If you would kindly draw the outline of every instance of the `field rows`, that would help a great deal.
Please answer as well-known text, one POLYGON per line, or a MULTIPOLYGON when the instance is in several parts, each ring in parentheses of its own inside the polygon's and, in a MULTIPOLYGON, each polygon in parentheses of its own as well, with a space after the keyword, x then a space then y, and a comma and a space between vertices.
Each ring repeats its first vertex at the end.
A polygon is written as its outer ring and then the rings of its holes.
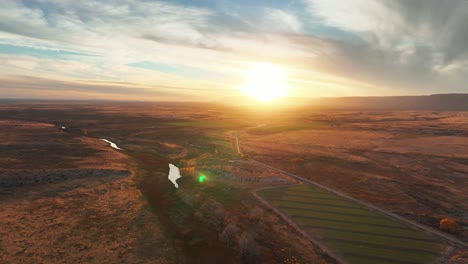
POLYGON ((370 210, 356 203, 314 186, 308 185, 299 185, 260 190, 258 194, 306 231, 309 235, 322 242, 325 246, 351 263, 371 263, 375 264, 398 263, 416 264, 421 263, 430 263, 437 255, 441 247, 431 235, 414 230, 402 223, 376 212, 370 210))

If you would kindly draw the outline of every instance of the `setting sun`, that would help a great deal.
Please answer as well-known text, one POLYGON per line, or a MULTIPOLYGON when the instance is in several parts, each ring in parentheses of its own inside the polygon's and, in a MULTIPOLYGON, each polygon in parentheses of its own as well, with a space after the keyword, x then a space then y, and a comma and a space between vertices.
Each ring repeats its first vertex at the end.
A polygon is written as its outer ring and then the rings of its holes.
POLYGON ((284 69, 279 66, 271 64, 265 63, 257 63, 252 66, 250 70, 246 75, 246 82, 240 89, 246 94, 259 100, 264 101, 269 101, 277 99, 286 96, 288 91, 288 87, 285 80, 285 73, 284 69))

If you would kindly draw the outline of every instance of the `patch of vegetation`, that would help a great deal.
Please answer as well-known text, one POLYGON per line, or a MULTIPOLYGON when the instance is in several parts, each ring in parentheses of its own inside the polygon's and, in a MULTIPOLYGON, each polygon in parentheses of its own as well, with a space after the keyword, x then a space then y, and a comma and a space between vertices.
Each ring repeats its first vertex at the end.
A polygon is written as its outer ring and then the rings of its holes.
POLYGON ((239 123, 224 121, 207 120, 205 121, 190 121, 176 122, 172 122, 168 123, 168 124, 176 126, 195 127, 204 128, 213 128, 220 129, 218 128, 226 129, 230 129, 239 128, 244 126, 243 124, 239 123))
POLYGON ((360 205, 319 188, 309 185, 301 185, 261 190, 259 194, 304 229, 312 236, 321 239, 325 245, 344 257, 351 263, 398 263, 402 262, 421 263, 430 263, 435 257, 440 246, 433 237, 421 232, 416 231, 397 221, 365 208, 360 205))
POLYGON ((258 135, 263 135, 294 131, 301 130, 317 129, 322 127, 326 125, 326 123, 322 122, 313 122, 315 123, 293 124, 288 124, 274 125, 255 128, 248 130, 248 133, 258 135))

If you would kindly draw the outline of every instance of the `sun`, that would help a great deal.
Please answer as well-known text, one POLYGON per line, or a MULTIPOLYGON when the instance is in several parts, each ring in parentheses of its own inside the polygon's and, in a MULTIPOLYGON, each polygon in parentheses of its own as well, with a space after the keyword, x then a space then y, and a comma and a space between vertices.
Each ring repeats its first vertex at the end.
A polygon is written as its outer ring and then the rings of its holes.
POLYGON ((240 88, 244 93, 261 101, 270 101, 278 99, 283 97, 287 95, 288 91, 288 87, 285 79, 286 75, 284 69, 277 65, 265 63, 254 63, 246 75, 246 83, 242 86, 240 88))

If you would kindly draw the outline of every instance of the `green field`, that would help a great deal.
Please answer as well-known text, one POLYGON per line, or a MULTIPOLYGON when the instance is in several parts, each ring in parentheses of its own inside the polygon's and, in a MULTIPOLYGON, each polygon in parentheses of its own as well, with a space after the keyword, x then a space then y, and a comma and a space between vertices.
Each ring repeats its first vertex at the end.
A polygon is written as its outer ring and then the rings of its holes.
POLYGON ((431 235, 414 230, 408 226, 379 213, 370 210, 358 204, 327 191, 311 185, 299 185, 295 186, 281 187, 261 190, 257 193, 273 206, 286 215, 303 229, 312 237, 322 242, 325 246, 351 263, 367 264, 365 263, 379 264, 402 263, 431 263, 435 258, 442 247, 431 235))
POLYGON ((205 128, 213 128, 226 129, 239 128, 245 125, 243 124, 233 122, 230 120, 226 121, 208 120, 203 120, 197 121, 199 120, 195 120, 193 121, 172 122, 169 122, 168 124, 176 126, 194 127, 205 128))
POLYGON ((315 129, 321 128, 322 127, 327 124, 321 122, 312 122, 314 123, 294 124, 287 124, 269 125, 248 130, 248 134, 263 135, 272 134, 277 133, 288 132, 300 130, 315 129))

